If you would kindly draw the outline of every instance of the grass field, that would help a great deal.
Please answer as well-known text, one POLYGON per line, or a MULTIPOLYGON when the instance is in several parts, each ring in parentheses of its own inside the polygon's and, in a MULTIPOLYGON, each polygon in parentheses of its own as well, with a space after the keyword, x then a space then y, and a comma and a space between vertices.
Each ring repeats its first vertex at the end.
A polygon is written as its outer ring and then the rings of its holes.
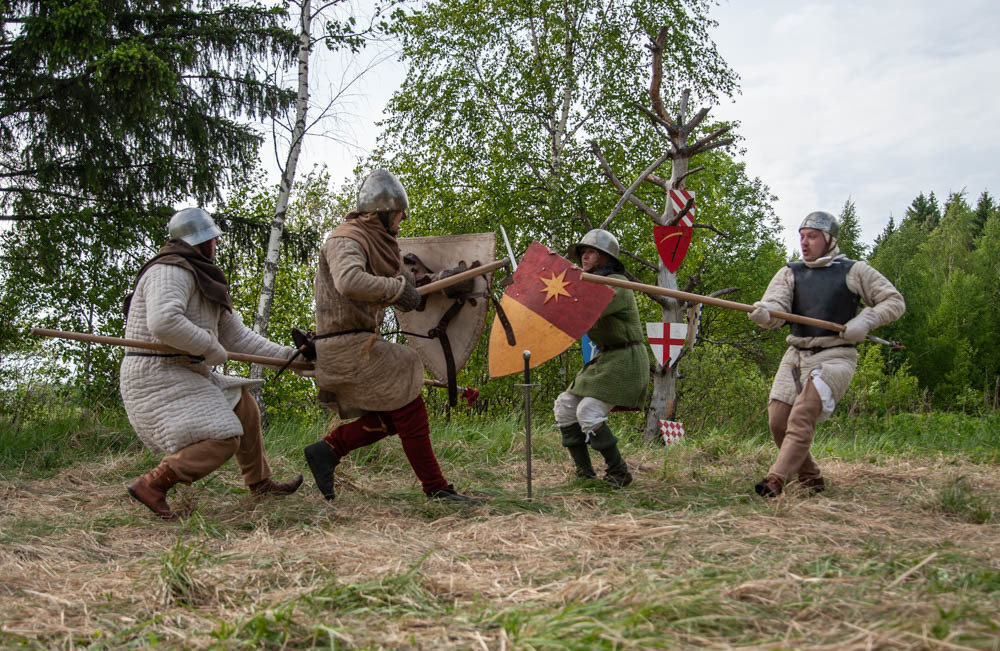
MULTIPOLYGON (((337 500, 325 503, 308 478, 301 492, 283 499, 252 500, 231 462, 202 482, 170 492, 171 505, 185 517, 178 523, 156 522, 145 508, 127 498, 123 485, 158 462, 140 449, 124 425, 71 421, 0 433, 0 647, 300 648, 304 647, 469 649, 628 648, 754 648, 919 649, 1000 648, 1000 419, 944 414, 901 415, 887 420, 834 421, 823 426, 813 448, 831 486, 825 494, 810 498, 792 489, 778 501, 764 502, 751 492, 774 456, 762 424, 740 439, 726 432, 691 432, 686 442, 666 448, 644 448, 629 434, 623 447, 637 482, 621 492, 572 478, 552 426, 535 424, 534 500, 525 500, 523 432, 515 422, 452 421, 433 425, 433 436, 446 476, 460 488, 492 498, 487 505, 464 509, 425 502, 394 438, 352 455, 338 470, 337 500)), ((300 449, 320 436, 318 426, 275 425, 266 433, 272 464, 281 480, 304 469, 300 449)))

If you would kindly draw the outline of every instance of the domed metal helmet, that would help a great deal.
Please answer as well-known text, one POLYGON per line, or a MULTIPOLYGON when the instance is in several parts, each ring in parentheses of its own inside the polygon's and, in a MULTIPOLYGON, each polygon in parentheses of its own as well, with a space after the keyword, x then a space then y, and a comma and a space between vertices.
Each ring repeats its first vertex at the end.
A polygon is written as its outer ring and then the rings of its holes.
POLYGON ((617 239, 613 234, 606 230, 602 229, 592 229, 586 233, 580 241, 570 247, 569 256, 574 262, 580 262, 582 255, 580 247, 590 247, 606 254, 612 258, 614 263, 619 263, 620 247, 617 239))
POLYGON ((388 170, 382 169, 376 169, 363 182, 359 191, 356 211, 360 213, 404 211, 408 210, 408 198, 406 192, 398 178, 388 170))
POLYGON ((201 208, 186 208, 176 212, 168 223, 168 234, 171 239, 180 239, 190 245, 194 246, 220 236, 222 232, 217 226, 211 216, 201 208))
POLYGON ((799 229, 808 228, 816 229, 828 234, 830 238, 837 239, 839 234, 839 223, 835 217, 829 213, 821 211, 816 211, 807 215, 802 222, 799 229))

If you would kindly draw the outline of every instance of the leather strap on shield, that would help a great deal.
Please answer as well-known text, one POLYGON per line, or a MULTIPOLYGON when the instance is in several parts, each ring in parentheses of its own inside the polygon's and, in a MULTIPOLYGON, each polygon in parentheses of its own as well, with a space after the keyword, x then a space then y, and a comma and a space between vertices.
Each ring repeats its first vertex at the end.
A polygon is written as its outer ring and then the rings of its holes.
MULTIPOLYGON (((443 291, 425 295, 420 307, 409 312, 395 311, 397 321, 410 346, 415 349, 425 366, 438 381, 447 384, 450 406, 458 404, 457 373, 464 366, 475 347, 484 327, 489 304, 492 275, 487 274, 473 279, 472 289, 466 293, 449 296, 443 291)), ((428 283, 435 274, 464 265, 468 268, 493 261, 495 257, 495 234, 483 233, 399 239, 399 245, 405 268, 416 276, 418 286, 428 283)))

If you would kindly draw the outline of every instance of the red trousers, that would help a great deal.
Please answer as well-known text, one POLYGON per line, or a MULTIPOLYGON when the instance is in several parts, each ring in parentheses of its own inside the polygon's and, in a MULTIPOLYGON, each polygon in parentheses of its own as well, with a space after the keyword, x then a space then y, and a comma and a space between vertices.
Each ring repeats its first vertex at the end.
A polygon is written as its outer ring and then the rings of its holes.
POLYGON ((390 435, 398 435, 405 455, 422 485, 422 490, 426 495, 451 487, 442 474, 430 442, 428 415, 421 395, 403 407, 389 412, 369 412, 354 421, 338 426, 324 438, 337 456, 342 458, 353 450, 372 444, 390 435))

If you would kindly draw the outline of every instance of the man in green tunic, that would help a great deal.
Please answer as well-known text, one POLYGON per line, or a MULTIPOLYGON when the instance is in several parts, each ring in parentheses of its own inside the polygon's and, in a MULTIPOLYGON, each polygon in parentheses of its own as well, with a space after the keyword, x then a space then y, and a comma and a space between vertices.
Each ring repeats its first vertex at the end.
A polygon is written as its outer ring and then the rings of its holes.
MULTIPOLYGON (((578 374, 568 388, 558 396, 554 404, 555 421, 562 434, 562 443, 567 449, 576 466, 576 476, 583 478, 596 478, 587 445, 601 453, 607 465, 604 481, 616 488, 628 486, 633 479, 618 449, 617 440, 607 424, 608 413, 615 407, 638 408, 644 406, 649 374, 649 361, 635 298, 631 290, 615 287, 615 296, 587 334, 599 352, 578 374)), ((595 229, 588 232, 569 252, 571 259, 578 261, 585 272, 624 279, 624 268, 619 260, 620 248, 615 236, 604 229, 595 229)))

